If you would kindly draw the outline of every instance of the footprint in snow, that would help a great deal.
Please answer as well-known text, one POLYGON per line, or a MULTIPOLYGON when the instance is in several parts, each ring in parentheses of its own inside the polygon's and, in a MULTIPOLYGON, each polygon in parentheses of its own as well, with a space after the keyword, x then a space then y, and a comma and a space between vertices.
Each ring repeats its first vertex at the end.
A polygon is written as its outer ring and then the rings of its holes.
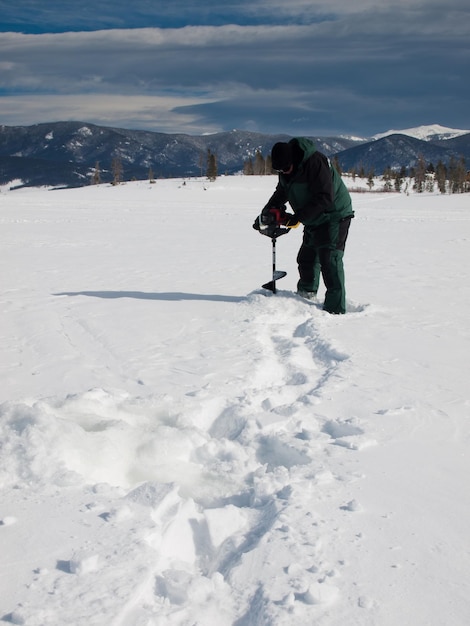
POLYGON ((322 429, 323 432, 331 437, 333 444, 353 450, 360 450, 377 444, 376 440, 366 436, 363 429, 355 424, 351 420, 339 421, 331 420, 326 422, 322 429))

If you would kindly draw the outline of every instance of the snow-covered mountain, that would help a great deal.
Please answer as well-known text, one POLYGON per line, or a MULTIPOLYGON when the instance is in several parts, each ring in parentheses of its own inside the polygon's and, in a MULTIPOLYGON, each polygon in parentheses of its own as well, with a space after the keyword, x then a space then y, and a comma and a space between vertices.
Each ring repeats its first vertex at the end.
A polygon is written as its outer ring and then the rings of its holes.
MULTIPOLYGON (((159 178, 200 176, 204 172, 208 151, 216 155, 219 173, 235 173, 241 171, 246 160, 254 157, 257 151, 266 156, 275 142, 289 140, 289 135, 271 135, 237 130, 203 136, 191 136, 183 134, 169 134, 97 126, 83 122, 57 122, 23 127, 0 126, 0 185, 20 178, 26 186, 59 186, 72 187, 88 185, 98 162, 103 183, 113 179, 112 164, 114 159, 119 158, 123 165, 123 180, 146 179, 151 169, 154 176, 159 178)), ((337 155, 343 169, 366 167, 381 173, 386 166, 413 168, 420 154, 429 162, 449 163, 452 158, 464 158, 470 162, 470 131, 451 129, 438 125, 433 125, 398 131, 392 130, 369 139, 354 137, 312 137, 318 150, 329 156, 337 155)))
MULTIPOLYGON (((273 135, 237 130, 201 136, 192 136, 184 134, 169 134, 98 126, 82 122, 55 122, 23 127, 0 126, 0 184, 19 178, 34 186, 49 185, 79 186, 89 184, 95 165, 99 163, 103 182, 112 180, 112 162, 116 157, 122 161, 124 180, 145 179, 151 167, 155 177, 198 176, 205 168, 208 151, 216 155, 219 173, 234 173, 242 170, 245 159, 253 158, 258 150, 264 155, 268 155, 274 142, 289 140, 289 135, 273 135)), ((329 156, 357 144, 357 140, 338 137, 314 137, 318 149, 329 156)))
POLYGON ((373 139, 377 140, 395 134, 400 134, 409 136, 424 141, 433 141, 450 139, 470 133, 470 130, 453 129, 436 124, 430 125, 422 125, 417 127, 399 130, 390 130, 373 136, 373 139))

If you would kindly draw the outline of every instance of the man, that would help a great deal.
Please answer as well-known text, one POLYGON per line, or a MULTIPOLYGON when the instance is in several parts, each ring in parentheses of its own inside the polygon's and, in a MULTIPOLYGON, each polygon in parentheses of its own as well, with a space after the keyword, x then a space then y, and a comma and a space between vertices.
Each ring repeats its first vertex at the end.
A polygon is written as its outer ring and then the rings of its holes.
MULTIPOLYGON (((350 195, 341 177, 324 154, 316 150, 314 142, 306 138, 295 138, 287 142, 279 142, 272 147, 272 168, 279 173, 277 188, 262 211, 262 216, 269 214, 275 215, 279 223, 288 228, 295 227, 300 221, 304 226, 303 240, 297 258, 300 279, 297 285, 297 294, 311 299, 315 297, 319 285, 320 269, 326 289, 323 309, 329 313, 342 314, 346 312, 345 286, 343 256, 351 220, 354 216, 350 195), (288 201, 294 214, 287 214, 285 205, 288 201)), ((259 217, 252 226, 259 231, 259 217)))

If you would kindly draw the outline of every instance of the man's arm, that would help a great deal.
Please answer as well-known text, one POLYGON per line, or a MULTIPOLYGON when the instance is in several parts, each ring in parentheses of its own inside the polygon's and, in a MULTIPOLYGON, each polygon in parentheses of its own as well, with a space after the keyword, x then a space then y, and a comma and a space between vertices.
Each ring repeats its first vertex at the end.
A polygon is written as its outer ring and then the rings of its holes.
POLYGON ((285 191, 282 185, 278 183, 275 190, 273 194, 263 209, 268 209, 273 207, 278 208, 283 207, 287 201, 287 196, 285 191))
POLYGON ((322 214, 329 213, 334 210, 334 192, 331 172, 328 160, 323 154, 316 152, 307 160, 305 174, 307 178, 310 197, 306 205, 296 212, 297 218, 303 223, 307 225, 315 223, 322 214))

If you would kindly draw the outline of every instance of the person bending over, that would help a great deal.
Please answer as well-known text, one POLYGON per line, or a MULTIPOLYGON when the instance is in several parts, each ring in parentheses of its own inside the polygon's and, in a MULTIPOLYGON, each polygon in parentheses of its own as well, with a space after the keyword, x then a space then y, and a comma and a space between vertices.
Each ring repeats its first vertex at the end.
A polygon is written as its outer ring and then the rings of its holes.
MULTIPOLYGON (((298 137, 286 142, 279 142, 274 145, 271 152, 272 168, 278 172, 278 183, 274 192, 262 211, 262 215, 273 213, 279 223, 287 228, 296 226, 299 222, 304 225, 303 240, 297 256, 299 275, 297 286, 297 294, 310 299, 315 298, 318 289, 321 272, 326 289, 323 310, 333 314, 344 314, 346 310, 346 300, 343 258, 351 220, 354 216, 350 194, 337 170, 333 167, 328 158, 316 149, 314 142, 306 138, 298 137), (286 213, 286 201, 290 204, 293 214, 286 213)), ((253 225, 255 229, 260 230, 260 220, 258 216, 253 225)))

